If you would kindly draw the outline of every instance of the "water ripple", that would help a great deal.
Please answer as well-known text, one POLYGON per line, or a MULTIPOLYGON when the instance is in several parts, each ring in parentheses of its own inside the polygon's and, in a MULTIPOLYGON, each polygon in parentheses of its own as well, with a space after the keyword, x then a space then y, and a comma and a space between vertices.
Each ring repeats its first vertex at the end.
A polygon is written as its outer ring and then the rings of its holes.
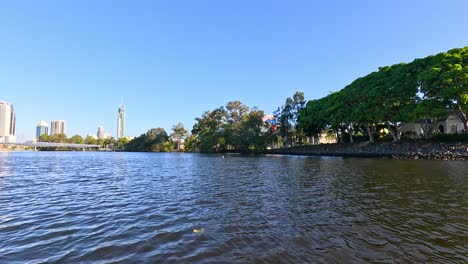
POLYGON ((366 159, 316 158, 277 156, 248 157, 228 154, 224 159, 216 155, 135 153, 27 152, 14 152, 0 154, 0 263, 224 263, 328 263, 359 262, 406 263, 417 262, 468 263, 468 183, 467 162, 409 161, 366 159), (204 234, 193 233, 194 228, 204 228, 204 234))

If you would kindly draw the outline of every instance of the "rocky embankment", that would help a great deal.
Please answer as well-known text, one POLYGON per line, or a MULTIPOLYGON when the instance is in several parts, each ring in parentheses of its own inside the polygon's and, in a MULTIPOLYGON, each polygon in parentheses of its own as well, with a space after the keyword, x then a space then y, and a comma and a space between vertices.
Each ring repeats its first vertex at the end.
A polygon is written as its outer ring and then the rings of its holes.
POLYGON ((313 156, 331 156, 354 157, 381 157, 386 158, 409 159, 445 160, 468 160, 468 143, 450 143, 428 142, 401 142, 395 143, 391 142, 379 143, 368 143, 342 144, 327 144, 300 146, 288 148, 266 150, 266 154, 308 155, 313 156))

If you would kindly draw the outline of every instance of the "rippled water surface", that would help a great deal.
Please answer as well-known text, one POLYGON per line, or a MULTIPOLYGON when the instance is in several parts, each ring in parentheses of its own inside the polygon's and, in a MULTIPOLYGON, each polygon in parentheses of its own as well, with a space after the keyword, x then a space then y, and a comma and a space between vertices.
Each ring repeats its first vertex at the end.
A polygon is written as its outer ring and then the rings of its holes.
POLYGON ((132 153, 54 152, 13 152, 0 154, 0 263, 76 263, 292 263, 405 262, 468 263, 468 162, 430 161, 402 161, 398 160, 277 156, 255 156, 182 154, 132 153), (204 228, 204 233, 193 233, 194 228, 204 228))

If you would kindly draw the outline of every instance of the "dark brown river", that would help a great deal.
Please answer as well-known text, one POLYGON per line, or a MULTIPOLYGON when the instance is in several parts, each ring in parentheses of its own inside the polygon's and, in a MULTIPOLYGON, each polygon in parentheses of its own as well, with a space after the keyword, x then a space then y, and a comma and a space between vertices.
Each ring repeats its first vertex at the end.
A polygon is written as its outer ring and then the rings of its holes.
POLYGON ((278 156, 209 155, 189 154, 63 152, 0 152, 0 263, 362 263, 369 262, 392 263, 468 263, 468 161, 409 161, 382 159, 278 156))

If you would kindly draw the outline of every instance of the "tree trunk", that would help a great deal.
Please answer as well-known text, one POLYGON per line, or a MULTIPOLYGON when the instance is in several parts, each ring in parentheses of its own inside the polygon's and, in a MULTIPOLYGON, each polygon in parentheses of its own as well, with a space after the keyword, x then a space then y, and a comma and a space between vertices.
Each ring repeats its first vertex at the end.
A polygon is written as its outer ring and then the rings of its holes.
POLYGON ((421 127, 424 134, 425 139, 428 140, 429 138, 429 130, 428 126, 430 125, 427 124, 427 120, 426 123, 422 124, 421 122, 421 127))
POLYGON ((391 133, 393 138, 393 142, 398 142, 400 139, 399 133, 397 125, 394 125, 394 126, 388 123, 387 122, 387 127, 388 127, 391 133))
POLYGON ((461 118, 462 123, 463 121, 464 129, 464 133, 468 133, 468 113, 465 112, 461 107, 462 106, 459 106, 458 111, 460 115, 459 115, 461 118))
POLYGON ((349 125, 348 128, 348 130, 350 138, 350 143, 354 143, 353 136, 353 130, 352 125, 349 125))
POLYGON ((373 135, 372 136, 373 130, 372 132, 373 128, 372 130, 372 125, 369 124, 367 127, 368 137, 369 135, 369 140, 372 144, 374 142, 373 135))

